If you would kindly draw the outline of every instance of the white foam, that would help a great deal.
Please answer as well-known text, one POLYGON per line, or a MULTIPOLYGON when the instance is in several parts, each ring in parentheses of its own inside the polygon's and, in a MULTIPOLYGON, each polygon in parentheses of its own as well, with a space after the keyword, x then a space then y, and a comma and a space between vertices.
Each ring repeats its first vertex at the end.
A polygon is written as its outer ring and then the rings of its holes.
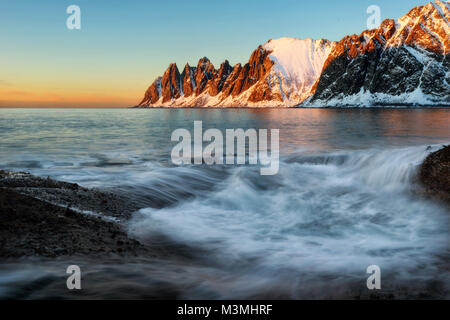
POLYGON ((236 169, 220 190, 173 207, 162 209, 142 209, 132 220, 129 227, 132 235, 143 239, 152 234, 161 232, 175 241, 203 248, 211 252, 211 258, 226 266, 249 260, 255 261, 248 271, 265 278, 270 274, 275 275, 286 269, 309 273, 363 272, 365 267, 375 263, 390 272, 414 269, 419 265, 432 267, 433 255, 446 249, 448 245, 448 214, 445 209, 425 200, 415 198, 409 191, 419 164, 427 155, 426 148, 422 146, 402 149, 361 151, 346 154, 342 162, 342 154, 327 156, 330 160, 322 163, 298 161, 284 163, 276 183, 270 180, 262 181, 255 170, 236 169))

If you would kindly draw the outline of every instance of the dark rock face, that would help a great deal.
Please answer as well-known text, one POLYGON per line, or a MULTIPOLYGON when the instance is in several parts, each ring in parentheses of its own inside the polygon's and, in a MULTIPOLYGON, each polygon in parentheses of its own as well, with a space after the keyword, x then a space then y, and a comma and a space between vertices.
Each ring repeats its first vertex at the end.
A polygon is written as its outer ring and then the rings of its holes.
POLYGON ((414 8, 405 16, 400 19, 404 25, 397 25, 394 20, 385 20, 378 29, 364 31, 361 35, 348 36, 342 39, 331 53, 325 64, 320 78, 313 89, 314 93, 311 101, 321 100, 323 101, 353 95, 363 91, 373 94, 381 93, 393 96, 398 96, 405 93, 410 93, 418 89, 437 100, 450 103, 449 60, 448 48, 450 44, 449 36, 443 28, 450 17, 447 4, 441 3, 440 10, 437 5, 430 4, 414 8))
POLYGON ((446 201, 450 204, 450 146, 447 146, 442 149, 429 155, 422 165, 420 172, 420 179, 422 183, 427 189, 427 193, 436 198, 446 201))
POLYGON ((399 48, 390 48, 386 50, 377 49, 351 59, 344 57, 339 57, 332 61, 324 71, 318 83, 312 101, 319 100, 328 100, 343 95, 347 96, 356 94, 362 90, 372 93, 382 93, 395 96, 412 92, 419 88, 426 94, 434 96, 438 100, 450 102, 450 89, 446 75, 450 71, 449 66, 445 67, 439 62, 449 60, 449 55, 444 57, 430 52, 426 53, 430 60, 429 64, 425 65, 419 61, 404 47, 399 48))

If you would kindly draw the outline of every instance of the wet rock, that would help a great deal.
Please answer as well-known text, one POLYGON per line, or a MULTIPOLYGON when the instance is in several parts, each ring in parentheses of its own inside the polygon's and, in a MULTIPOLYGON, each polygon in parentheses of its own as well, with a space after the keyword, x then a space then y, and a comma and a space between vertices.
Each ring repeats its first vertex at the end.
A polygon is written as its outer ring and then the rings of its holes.
POLYGON ((450 204, 450 146, 445 146, 444 148, 429 155, 421 166, 420 175, 421 183, 425 186, 427 194, 444 201, 450 204))
POLYGON ((7 188, 12 189, 16 192, 36 198, 76 211, 76 209, 101 213, 107 216, 111 216, 120 219, 126 219, 130 217, 132 213, 142 208, 134 202, 125 197, 125 196, 102 190, 84 188, 76 184, 58 181, 52 179, 36 177, 28 173, 21 172, 17 173, 14 172, 0 171, 0 188, 7 188))
MULTIPOLYGON (((0 257, 11 257, 33 256, 54 257, 68 255, 84 255, 103 252, 105 248, 116 251, 119 246, 117 241, 128 242, 128 237, 119 224, 102 220, 94 219, 66 208, 60 207, 5 188, 0 188, 0 244, 0 257), (116 238, 121 240, 113 240, 112 234, 116 238)), ((136 253, 144 254, 146 250, 144 246, 137 242, 132 242, 121 254, 136 253)))

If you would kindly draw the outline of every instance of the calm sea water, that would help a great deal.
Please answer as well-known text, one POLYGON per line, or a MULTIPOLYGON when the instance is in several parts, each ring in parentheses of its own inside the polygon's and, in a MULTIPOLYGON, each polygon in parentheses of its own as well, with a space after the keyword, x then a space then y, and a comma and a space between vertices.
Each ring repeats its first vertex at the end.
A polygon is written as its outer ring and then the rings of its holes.
MULTIPOLYGON (((0 169, 25 170, 37 175, 78 183, 84 186, 103 188, 127 195, 143 206, 127 224, 128 233, 144 242, 155 243, 158 235, 172 243, 189 247, 193 257, 188 260, 158 260, 124 264, 120 261, 71 261, 87 270, 85 289, 78 297, 109 298, 133 297, 230 298, 269 297, 296 298, 349 297, 365 290, 366 268, 370 265, 379 265, 386 276, 385 286, 395 294, 406 296, 408 290, 447 297, 450 285, 448 274, 449 248, 449 210, 440 204, 419 198, 412 192, 418 167, 430 151, 450 142, 450 109, 349 109, 231 110, 165 109, 140 110, 90 109, 0 109, 0 169), (280 129, 281 164, 279 174, 271 177, 260 176, 258 167, 193 166, 177 167, 170 163, 171 132, 179 127, 193 130, 194 120, 202 120, 204 128, 280 129), (145 199, 157 199, 157 208, 149 206, 145 199)), ((8 261, 0 264, 0 297, 74 297, 64 289, 65 261, 27 261, 19 263, 8 261)))

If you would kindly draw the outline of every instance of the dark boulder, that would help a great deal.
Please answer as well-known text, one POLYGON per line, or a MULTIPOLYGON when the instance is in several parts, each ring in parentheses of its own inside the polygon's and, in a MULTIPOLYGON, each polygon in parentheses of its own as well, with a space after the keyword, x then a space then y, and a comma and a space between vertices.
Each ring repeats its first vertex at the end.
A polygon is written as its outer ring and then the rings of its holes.
POLYGON ((427 193, 438 199, 443 200, 450 203, 450 146, 445 146, 444 148, 429 155, 421 166, 420 175, 421 183, 425 186, 427 193))

